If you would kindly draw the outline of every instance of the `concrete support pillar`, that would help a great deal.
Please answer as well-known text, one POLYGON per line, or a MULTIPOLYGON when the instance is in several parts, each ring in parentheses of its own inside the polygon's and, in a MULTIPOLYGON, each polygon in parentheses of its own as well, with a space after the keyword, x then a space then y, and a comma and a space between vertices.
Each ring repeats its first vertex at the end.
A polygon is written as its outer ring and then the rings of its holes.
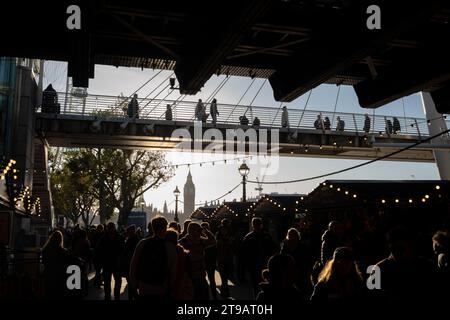
MULTIPOLYGON (((447 126, 445 120, 440 113, 437 112, 436 107, 430 93, 426 92, 421 92, 421 97, 424 110, 427 120, 429 124, 428 129, 431 136, 435 135, 443 131, 447 130, 447 126)), ((450 150, 436 150, 436 148, 433 152, 440 176, 441 180, 450 180, 450 150)), ((432 140, 431 143, 440 144, 449 143, 448 139, 448 135, 444 135, 439 137, 432 140)))

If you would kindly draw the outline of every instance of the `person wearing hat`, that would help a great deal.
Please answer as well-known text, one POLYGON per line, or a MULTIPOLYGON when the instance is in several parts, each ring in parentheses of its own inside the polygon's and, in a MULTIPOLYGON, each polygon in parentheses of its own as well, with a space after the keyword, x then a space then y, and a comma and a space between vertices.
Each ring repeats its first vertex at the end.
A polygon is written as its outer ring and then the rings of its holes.
POLYGON ((364 282, 361 274, 358 269, 354 258, 352 249, 349 247, 337 247, 333 254, 333 258, 329 260, 320 274, 318 282, 311 297, 311 302, 318 303, 332 303, 354 301, 359 299, 363 296, 364 290, 364 282))

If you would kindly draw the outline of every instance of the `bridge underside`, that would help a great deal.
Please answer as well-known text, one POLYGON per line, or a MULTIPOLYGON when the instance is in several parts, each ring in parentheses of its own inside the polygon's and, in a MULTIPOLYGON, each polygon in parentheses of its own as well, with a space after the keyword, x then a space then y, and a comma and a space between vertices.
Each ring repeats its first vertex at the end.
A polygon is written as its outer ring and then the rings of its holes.
POLYGON ((352 1, 336 0, 293 1, 259 0, 235 0, 202 2, 174 0, 139 1, 135 0, 75 1, 62 0, 58 1, 36 1, 25 6, 19 1, 12 1, 2 4, 2 12, 13 17, 20 27, 13 27, 6 17, 0 19, 0 29, 9 31, 3 34, 0 55, 69 61, 69 76, 73 77, 74 86, 87 87, 89 78, 94 78, 94 64, 174 70, 179 82, 180 92, 184 94, 196 94, 213 74, 224 74, 268 78, 277 101, 291 101, 322 83, 354 85, 361 107, 375 108, 417 91, 430 91, 440 113, 450 111, 450 61, 450 50, 447 41, 450 37, 450 2, 441 0, 401 1, 375 0, 352 1), (80 6, 82 15, 81 30, 67 30, 67 7, 75 3, 80 6), (369 30, 366 25, 367 9, 371 5, 378 5, 381 10, 381 30, 369 30))
MULTIPOLYGON (((219 153, 230 152, 243 153, 242 143, 235 142, 230 145, 230 139, 226 139, 228 133, 239 127, 245 131, 251 127, 217 124, 216 128, 224 138, 213 140, 205 138, 196 150, 194 142, 191 138, 178 138, 171 134, 175 129, 186 129, 193 138, 195 134, 194 122, 176 121, 155 121, 136 119, 123 128, 124 120, 102 120, 101 130, 93 134, 92 129, 92 123, 97 118, 84 116, 50 115, 38 114, 36 121, 36 133, 39 138, 44 139, 51 146, 67 147, 141 149, 184 151, 198 152, 205 151, 219 153), (151 130, 147 129, 150 124, 151 130)), ((245 142, 245 152, 248 153, 253 150, 257 150, 261 153, 275 149, 272 153, 278 152, 282 156, 369 160, 383 156, 400 148, 373 148, 370 143, 415 143, 420 137, 403 135, 400 137, 375 134, 369 137, 355 132, 323 132, 322 130, 304 129, 289 130, 285 128, 279 129, 279 144, 271 143, 270 128, 260 127, 256 130, 258 138, 258 143, 245 142), (267 129, 267 140, 261 135, 262 129, 267 129)), ((434 162, 434 157, 431 149, 410 149, 387 159, 393 161, 434 162)), ((213 129, 212 124, 203 124, 202 135, 208 129, 213 129)))

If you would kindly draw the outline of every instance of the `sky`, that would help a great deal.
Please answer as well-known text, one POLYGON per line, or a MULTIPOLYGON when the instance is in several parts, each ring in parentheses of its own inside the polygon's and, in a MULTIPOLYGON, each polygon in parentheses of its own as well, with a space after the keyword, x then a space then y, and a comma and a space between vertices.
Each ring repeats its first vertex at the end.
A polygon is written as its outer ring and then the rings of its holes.
MULTIPOLYGON (((238 170, 241 161, 227 161, 227 163, 188 166, 181 166, 175 170, 175 177, 155 190, 149 190, 145 195, 145 201, 161 209, 165 200, 169 205, 169 210, 174 210, 174 198, 173 191, 177 185, 181 192, 190 169, 196 188, 196 203, 201 204, 227 194, 224 200, 231 201, 242 197, 242 187, 237 188, 234 192, 226 194, 233 188, 242 180, 238 170)), ((346 179, 429 180, 440 179, 436 164, 405 162, 381 161, 358 169, 332 176, 328 179, 346 179)), ((95 69, 95 78, 89 81, 88 93, 118 96, 121 92, 127 97, 155 74, 158 70, 117 67, 97 65, 95 69)), ((265 175, 265 181, 278 181, 306 178, 349 167, 365 161, 316 158, 292 157, 279 157, 279 170, 273 175, 265 175)), ((425 118, 419 94, 414 94, 376 109, 374 114, 379 115, 417 117, 425 118)), ((313 89, 306 110, 333 111, 338 90, 338 86, 325 84, 313 89)), ((232 77, 215 97, 219 103, 236 104, 251 82, 251 78, 232 77)), ((50 82, 57 91, 65 91, 67 63, 50 61, 45 64, 44 87, 50 82)), ((361 108, 352 86, 341 86, 336 112, 372 113, 374 111, 361 108)), ((243 156, 197 154, 184 152, 167 152, 167 159, 174 164, 187 163, 234 158, 243 156)), ((282 193, 299 193, 306 194, 312 191, 323 179, 299 183, 272 185, 264 185, 263 193, 277 192, 282 193)), ((254 101, 252 106, 264 106, 279 107, 280 103, 274 100, 272 89, 267 81, 254 101)), ((222 80, 223 76, 213 75, 198 94, 184 99, 196 101, 200 98, 205 100, 222 80)), ((171 72, 163 71, 137 94, 141 97, 146 95, 166 78, 171 72)), ((249 180, 263 179, 265 164, 256 164, 254 159, 249 164, 250 169, 249 180)), ((265 79, 257 79, 240 104, 249 104, 265 79)), ((304 109, 308 93, 289 103, 282 103, 290 109, 304 109)), ((255 197, 260 193, 255 190, 256 184, 248 184, 247 189, 247 197, 255 197)), ((175 100, 180 96, 176 90, 167 98, 175 100)), ((164 97, 164 92, 159 98, 164 97)))

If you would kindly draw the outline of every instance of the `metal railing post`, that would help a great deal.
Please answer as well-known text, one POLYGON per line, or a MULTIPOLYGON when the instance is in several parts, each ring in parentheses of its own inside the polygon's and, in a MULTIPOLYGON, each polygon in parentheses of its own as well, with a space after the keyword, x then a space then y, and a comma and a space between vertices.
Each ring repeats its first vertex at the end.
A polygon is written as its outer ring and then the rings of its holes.
POLYGON ((414 120, 417 131, 419 138, 420 140, 421 136, 420 129, 416 118, 414 118, 414 120))
POLYGON ((357 137, 359 135, 358 132, 358 128, 356 120, 355 114, 352 114, 353 119, 356 133, 357 137))

